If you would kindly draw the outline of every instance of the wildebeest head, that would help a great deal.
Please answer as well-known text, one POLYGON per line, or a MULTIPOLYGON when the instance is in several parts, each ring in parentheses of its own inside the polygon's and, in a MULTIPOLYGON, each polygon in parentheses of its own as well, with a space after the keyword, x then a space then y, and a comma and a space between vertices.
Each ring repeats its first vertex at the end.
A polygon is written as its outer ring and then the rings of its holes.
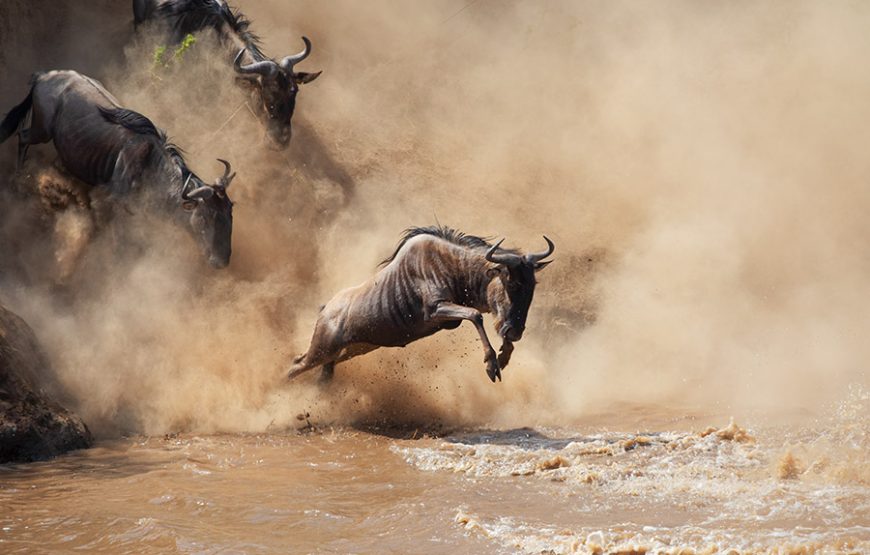
POLYGON ((210 265, 215 268, 225 268, 229 263, 231 252, 232 218, 232 202, 227 193, 227 189, 235 175, 230 173, 231 167, 227 161, 218 159, 225 167, 224 175, 216 180, 214 185, 205 184, 190 171, 181 190, 181 206, 189 215, 190 230, 208 257, 210 265))
POLYGON ((251 81, 258 91, 259 103, 255 108, 264 120, 269 137, 278 148, 286 148, 291 138, 291 119, 295 110, 296 96, 299 90, 299 85, 310 82, 317 78, 321 73, 296 72, 293 67, 311 54, 311 42, 307 37, 301 37, 306 46, 300 53, 283 58, 279 63, 268 59, 245 64, 240 63, 246 49, 240 50, 234 61, 234 68, 239 75, 251 81))
POLYGON ((495 322, 499 335, 508 341, 518 341, 522 338, 528 313, 533 297, 536 284, 536 272, 547 266, 552 261, 542 261, 554 252, 554 244, 544 235, 549 249, 540 253, 521 255, 514 252, 497 252, 503 240, 489 248, 486 254, 486 260, 497 265, 486 270, 491 280, 488 290, 488 301, 495 317, 495 322))

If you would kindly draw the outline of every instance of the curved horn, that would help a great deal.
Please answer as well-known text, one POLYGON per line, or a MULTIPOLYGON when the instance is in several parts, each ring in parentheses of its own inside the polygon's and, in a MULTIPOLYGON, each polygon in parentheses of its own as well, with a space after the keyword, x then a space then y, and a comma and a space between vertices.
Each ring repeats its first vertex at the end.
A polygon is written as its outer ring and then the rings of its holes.
POLYGON ((554 251, 555 247, 552 241, 547 237, 543 236, 548 245, 548 249, 546 251, 539 253, 531 253, 524 256, 525 260, 530 263, 536 263, 541 261, 551 255, 554 251))
POLYGON ((486 260, 494 263, 507 265, 508 266, 514 266, 520 263, 521 261, 520 257, 516 255, 507 253, 495 254, 504 240, 503 238, 486 252, 486 260))
POLYGON ((182 187, 181 192, 181 196, 182 200, 189 200, 189 197, 187 196, 187 192, 186 192, 188 188, 190 180, 192 177, 192 173, 189 173, 182 187))
POLYGON ((214 190, 212 187, 205 185, 207 186, 202 186, 190 192, 187 196, 187 200, 205 200, 209 198, 214 195, 214 190))
POLYGON ((234 178, 236 174, 235 172, 230 175, 231 167, 229 162, 223 159, 218 159, 216 160, 223 164, 225 168, 224 175, 216 180, 216 185, 223 187, 224 189, 228 188, 231 182, 234 178))
POLYGON ((185 181, 181 191, 181 198, 186 201, 195 200, 204 200, 210 198, 214 193, 214 189, 209 186, 201 186, 188 193, 187 191, 193 175, 191 171, 185 181))
POLYGON ((310 40, 306 37, 302 36, 305 47, 302 51, 294 55, 288 56, 281 60, 280 65, 282 69, 288 72, 292 72, 293 66, 302 61, 310 55, 312 48, 310 40))
POLYGON ((272 77, 278 70, 277 66, 274 61, 268 60, 260 61, 245 65, 241 64, 241 59, 246 49, 242 48, 234 59, 234 67, 236 72, 242 74, 257 74, 266 77, 272 77))

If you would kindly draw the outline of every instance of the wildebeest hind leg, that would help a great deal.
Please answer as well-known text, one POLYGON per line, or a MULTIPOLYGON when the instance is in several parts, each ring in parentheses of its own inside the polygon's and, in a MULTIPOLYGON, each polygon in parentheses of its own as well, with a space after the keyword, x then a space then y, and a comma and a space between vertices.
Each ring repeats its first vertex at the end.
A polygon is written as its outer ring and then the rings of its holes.
POLYGON ((320 384, 324 385, 331 382, 334 375, 334 371, 336 362, 334 361, 330 361, 322 366, 321 374, 318 381, 320 384))
POLYGON ((366 343, 354 343, 344 348, 338 356, 336 360, 327 363, 323 365, 319 383, 324 384, 329 383, 333 377, 336 364, 367 353, 377 349, 380 346, 366 343))
POLYGON ((298 375, 318 366, 323 366, 319 380, 320 383, 328 383, 333 377, 336 364, 367 353, 379 348, 379 346, 366 343, 355 343, 336 350, 330 350, 325 353, 321 352, 310 357, 309 355, 312 351, 311 347, 308 353, 295 357, 293 361, 293 366, 289 369, 288 378, 291 379, 298 375))
POLYGON ((326 353, 321 352, 313 355, 311 349, 300 357, 296 357, 293 364, 288 371, 288 380, 296 377, 301 374, 318 367, 334 363, 338 353, 334 351, 326 353))
POLYGON ((309 346, 306 353, 293 359, 293 363, 288 372, 288 379, 292 379, 301 374, 315 368, 336 360, 344 346, 337 336, 335 331, 338 327, 331 321, 322 315, 317 321, 309 346))
POLYGON ((29 141, 30 133, 30 129, 23 129, 19 131, 18 153, 17 166, 19 170, 23 167, 30 144, 29 141))
POLYGON ((325 330, 318 324, 315 329, 314 336, 306 353, 293 359, 293 363, 288 372, 288 379, 292 379, 301 374, 317 367, 336 363, 343 346, 340 344, 336 345, 336 339, 330 334, 325 333, 325 330))
POLYGON ((156 6, 155 0, 133 0, 134 21, 134 25, 138 25, 144 22, 149 18, 150 18, 156 6))

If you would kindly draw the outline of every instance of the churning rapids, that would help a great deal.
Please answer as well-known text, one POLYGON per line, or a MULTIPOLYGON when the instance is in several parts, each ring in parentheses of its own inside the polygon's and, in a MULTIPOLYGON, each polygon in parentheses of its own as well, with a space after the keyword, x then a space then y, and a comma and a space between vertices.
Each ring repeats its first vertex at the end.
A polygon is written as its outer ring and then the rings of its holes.
POLYGON ((269 435, 184 435, 109 441, 55 461, 0 469, 0 551, 7 554, 44 552, 241 553, 867 553, 870 548, 870 432, 870 394, 858 390, 828 417, 813 419, 803 426, 781 425, 761 417, 747 419, 758 425, 705 427, 704 419, 629 407, 600 416, 575 429, 465 430, 434 438, 410 432, 401 439, 350 429, 329 429, 269 435))

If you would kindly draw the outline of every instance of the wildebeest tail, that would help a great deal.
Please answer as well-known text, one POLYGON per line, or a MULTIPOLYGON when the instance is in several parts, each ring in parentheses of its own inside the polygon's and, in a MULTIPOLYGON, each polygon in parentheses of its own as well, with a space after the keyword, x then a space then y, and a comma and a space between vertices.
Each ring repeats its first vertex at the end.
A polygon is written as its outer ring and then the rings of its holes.
POLYGON ((0 143, 2 143, 18 130, 20 124, 30 110, 31 110, 33 89, 31 90, 23 101, 8 112, 0 125, 0 143))

